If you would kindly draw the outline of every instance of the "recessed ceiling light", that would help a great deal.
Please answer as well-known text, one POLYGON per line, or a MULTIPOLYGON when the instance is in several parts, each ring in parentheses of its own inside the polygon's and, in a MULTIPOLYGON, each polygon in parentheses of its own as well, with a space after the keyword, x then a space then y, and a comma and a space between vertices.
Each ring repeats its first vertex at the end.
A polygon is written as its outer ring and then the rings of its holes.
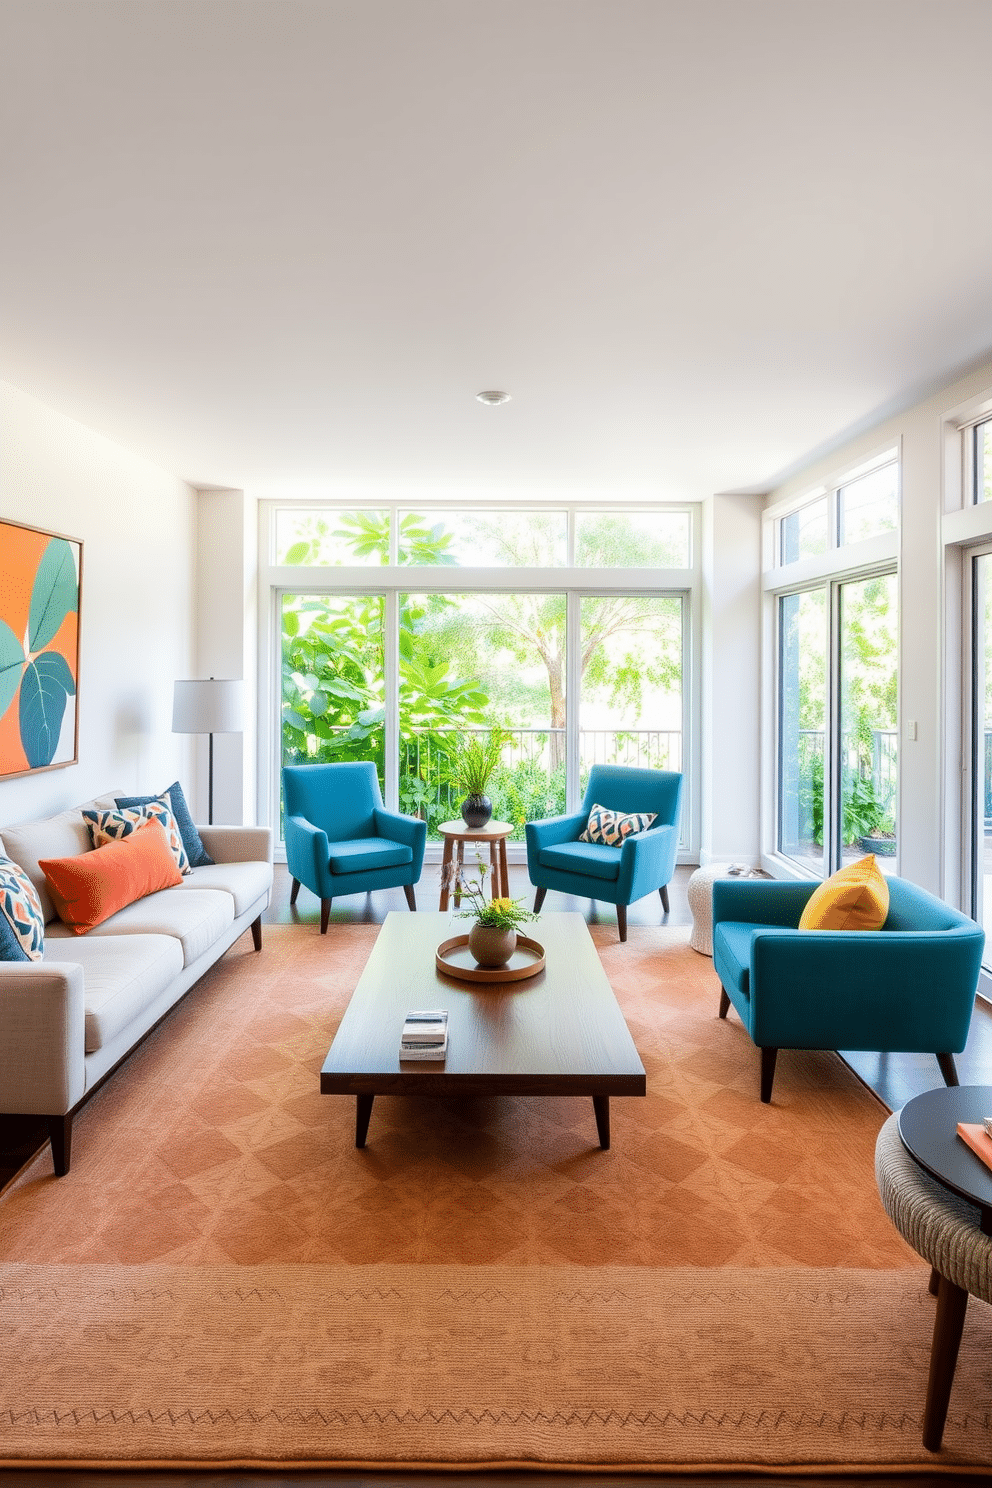
POLYGON ((495 406, 509 402, 511 396, 508 392, 499 390, 484 390, 477 394, 477 400, 487 405, 495 406))

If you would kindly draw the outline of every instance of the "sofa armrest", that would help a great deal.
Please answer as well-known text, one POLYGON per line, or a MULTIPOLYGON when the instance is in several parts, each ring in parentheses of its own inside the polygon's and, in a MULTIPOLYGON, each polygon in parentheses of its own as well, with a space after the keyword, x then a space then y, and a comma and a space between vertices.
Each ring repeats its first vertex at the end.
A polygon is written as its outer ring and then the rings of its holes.
POLYGON ((47 963, 43 961, 3 963, 0 969, 0 1111, 25 1114, 65 1115, 85 1094, 85 1035, 84 970, 78 963, 47 963))
POLYGON ((206 850, 218 863, 273 861, 273 835, 270 828, 251 826, 210 825, 196 827, 206 850))
POLYGON ((750 980, 752 1011, 751 1035, 756 1043, 782 1047, 813 1047, 958 1053, 964 1048, 976 993, 984 942, 982 929, 975 925, 943 931, 804 931, 754 927, 751 942, 750 980))

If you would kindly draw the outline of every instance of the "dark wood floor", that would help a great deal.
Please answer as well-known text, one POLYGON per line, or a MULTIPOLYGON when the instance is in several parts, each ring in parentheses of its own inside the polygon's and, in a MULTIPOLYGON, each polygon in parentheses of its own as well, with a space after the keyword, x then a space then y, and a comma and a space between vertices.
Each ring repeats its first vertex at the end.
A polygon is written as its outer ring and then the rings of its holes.
MULTIPOLYGON (((830 1488, 864 1488, 873 1481, 891 1488, 936 1488, 948 1480, 937 1473, 836 1476, 737 1474, 716 1476, 620 1475, 608 1473, 408 1473, 189 1471, 149 1472, 30 1469, 0 1469, 2 1488, 34 1488, 51 1483, 61 1488, 226 1488, 409 1488, 636 1488, 662 1484, 667 1488, 720 1488, 766 1484, 771 1488, 810 1488, 819 1483, 830 1488)), ((890 1109, 899 1108, 910 1096, 942 1084, 933 1056, 849 1054, 847 1061, 890 1109)), ((0 1186, 7 1182, 47 1139, 37 1122, 0 1116, 0 1186)), ((957 1060, 962 1083, 992 1083, 992 1009, 979 1002, 967 1049, 957 1060)), ((691 867, 679 868, 670 889, 671 912, 665 916, 658 896, 652 895, 629 908, 628 925, 692 925, 686 892, 691 867)), ((331 909, 329 934, 335 924, 380 923, 391 909, 408 912, 402 889, 337 901, 331 909)), ((303 888, 294 907, 289 904, 290 880, 284 866, 277 865, 272 903, 263 919, 270 924, 298 923, 319 930, 319 902, 303 888)), ((613 907, 550 893, 545 908, 577 910, 591 923, 616 924, 613 907)), ((436 909, 439 890, 439 868, 428 864, 417 889, 418 907, 436 909)), ((510 865, 510 894, 531 900, 532 891, 523 865, 510 865)), ((988 1474, 954 1476, 962 1488, 990 1482, 988 1474)))

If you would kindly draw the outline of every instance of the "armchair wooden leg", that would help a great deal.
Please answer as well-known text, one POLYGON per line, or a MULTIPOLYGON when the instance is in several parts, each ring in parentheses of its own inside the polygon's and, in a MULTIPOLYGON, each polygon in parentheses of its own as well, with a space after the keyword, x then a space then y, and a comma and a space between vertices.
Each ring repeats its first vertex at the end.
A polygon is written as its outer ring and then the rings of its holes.
POLYGON ((932 1342, 929 1374, 923 1426, 923 1445, 928 1451, 935 1452, 940 1449, 969 1296, 968 1292, 941 1276, 937 1301, 937 1308, 932 1342))
POLYGON ((417 910, 414 888, 413 884, 407 884, 403 886, 406 899, 409 907, 412 912, 417 910))
POLYGON ((251 924, 251 930, 253 941, 254 950, 259 953, 262 948, 262 918, 260 914, 251 924))
POLYGON ((332 903, 332 899, 328 898, 327 899, 321 898, 321 911, 320 934, 326 934, 329 920, 329 914, 332 903))
POLYGON ((730 998, 725 989, 721 985, 721 991, 719 1011, 719 1018, 725 1019, 730 1008, 731 1004, 730 998))
POLYGON ((762 1103, 770 1103, 778 1049, 776 1048, 762 1047, 760 1051, 761 1057, 760 1098, 762 1103))
POLYGON ((670 907, 668 889, 668 885, 662 885, 659 890, 663 909, 666 915, 670 912, 670 907))
POLYGON ((534 905, 534 912, 536 913, 540 911, 546 896, 547 890, 545 887, 539 887, 536 891, 534 905))
POLYGON ((627 910, 625 905, 616 905, 619 934, 619 938, 621 942, 626 942, 627 938, 627 910))
POLYGON ((68 1173, 70 1164, 73 1112, 64 1115, 47 1117, 47 1122, 51 1146, 55 1175, 61 1177, 68 1173))
POLYGON ((290 897, 290 904, 293 905, 296 903, 300 887, 300 881, 294 877, 292 881, 292 885, 290 897))
POLYGON ((955 1087, 959 1085, 959 1081, 953 1055, 949 1053, 937 1053, 936 1058, 946 1086, 955 1087))

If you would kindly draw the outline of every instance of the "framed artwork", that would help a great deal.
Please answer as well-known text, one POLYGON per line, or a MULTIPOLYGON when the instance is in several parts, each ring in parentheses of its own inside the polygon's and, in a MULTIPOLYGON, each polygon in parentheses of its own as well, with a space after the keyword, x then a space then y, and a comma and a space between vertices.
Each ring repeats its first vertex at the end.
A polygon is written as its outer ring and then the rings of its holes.
POLYGON ((0 519, 0 779, 75 764, 78 758, 79 619, 82 575, 82 541, 0 519))

